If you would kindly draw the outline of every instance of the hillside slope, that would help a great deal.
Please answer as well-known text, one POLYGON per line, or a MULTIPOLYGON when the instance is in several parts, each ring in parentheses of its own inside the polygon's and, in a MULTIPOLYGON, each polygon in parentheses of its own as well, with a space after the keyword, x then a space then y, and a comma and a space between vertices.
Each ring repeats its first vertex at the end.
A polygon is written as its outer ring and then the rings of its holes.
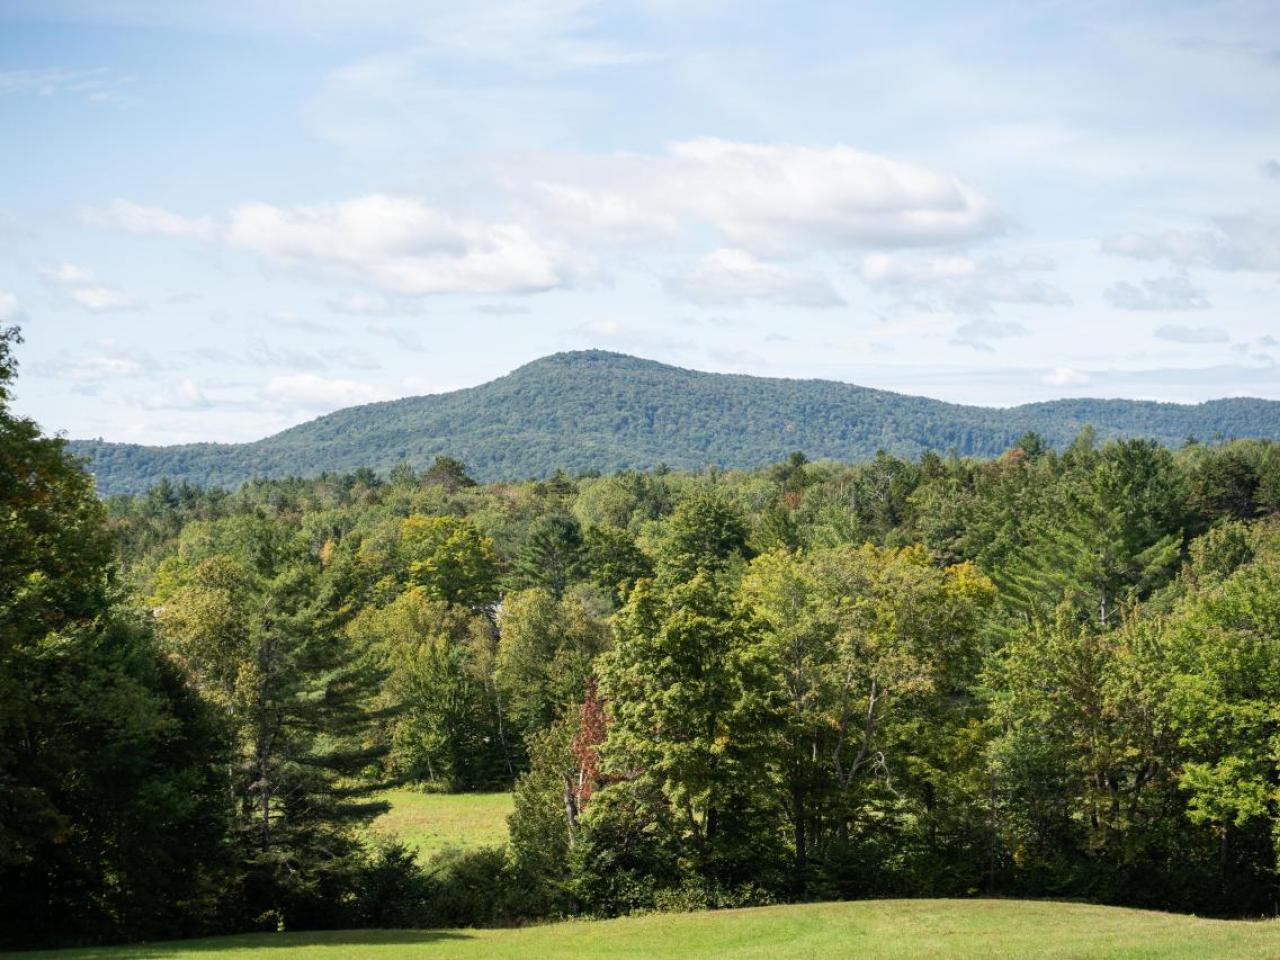
POLYGON ((799 450, 811 457, 856 460, 873 456, 878 449, 909 457, 931 450, 989 457, 1005 450, 1026 430, 1037 430, 1055 445, 1065 444, 1087 423, 1104 435, 1144 435, 1174 445, 1189 437, 1246 436, 1280 439, 1280 402, 1249 399, 1220 400, 1192 406, 1120 400, 1063 400, 1005 409, 965 406, 825 380, 795 380, 697 372, 601 350, 547 356, 477 388, 346 408, 252 443, 155 447, 73 440, 72 450, 89 458, 103 494, 140 491, 165 476, 204 485, 234 486, 253 476, 309 475, 368 467, 384 471, 403 461, 420 468, 442 453, 462 460, 479 480, 518 479, 547 475, 559 466, 571 472, 652 467, 662 462, 676 468, 755 467, 799 450))

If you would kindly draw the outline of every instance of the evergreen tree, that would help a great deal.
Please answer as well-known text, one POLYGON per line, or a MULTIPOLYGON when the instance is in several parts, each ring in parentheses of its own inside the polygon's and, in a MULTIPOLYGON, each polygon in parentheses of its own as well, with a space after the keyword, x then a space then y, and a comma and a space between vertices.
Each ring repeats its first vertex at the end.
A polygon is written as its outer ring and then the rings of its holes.
POLYGON ((373 719, 369 706, 379 678, 371 661, 344 641, 340 623, 317 603, 319 570, 315 558, 272 522, 252 518, 212 531, 208 543, 163 568, 155 601, 164 640, 185 666, 201 693, 228 716, 236 743, 227 783, 243 863, 245 904, 250 922, 262 924, 319 924, 351 878, 360 851, 349 827, 376 810, 361 800, 370 788, 360 785, 359 774, 372 758, 364 736, 373 719))
POLYGON ((42 437, 34 422, 12 415, 8 406, 16 331, 0 331, 0 901, 3 905, 0 945, 13 946, 176 935, 196 932, 216 922, 225 864, 220 852, 226 829, 215 775, 224 744, 217 720, 190 695, 172 665, 162 658, 147 627, 121 608, 112 573, 113 545, 90 480, 59 440, 42 437))
POLYGON ((526 586, 543 587, 559 599, 569 585, 581 577, 585 558, 585 547, 581 528, 577 520, 569 513, 557 512, 540 518, 533 524, 515 563, 515 567, 520 583, 526 586))
POLYGON ((591 580, 611 595, 615 603, 621 603, 638 581, 653 576, 653 562, 637 545, 634 537, 625 530, 613 527, 593 526, 587 529, 584 540, 586 547, 585 564, 591 580))

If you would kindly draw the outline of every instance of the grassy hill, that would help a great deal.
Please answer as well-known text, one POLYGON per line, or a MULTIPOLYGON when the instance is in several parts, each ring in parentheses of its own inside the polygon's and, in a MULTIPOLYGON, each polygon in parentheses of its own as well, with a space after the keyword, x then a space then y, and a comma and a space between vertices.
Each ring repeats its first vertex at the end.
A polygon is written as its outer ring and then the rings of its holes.
POLYGON ((1057 446, 1069 442, 1084 424, 1093 424, 1102 436, 1141 435, 1178 445, 1189 436, 1280 438, 1280 402, 1242 398, 1184 405, 1119 400, 1063 400, 1004 409, 964 406, 824 380, 795 380, 696 372, 615 353, 587 351, 550 355, 478 388, 347 408, 252 443, 156 447, 74 440, 74 451, 89 458, 103 494, 140 491, 163 477, 204 485, 235 486, 254 476, 312 475, 368 467, 384 471, 403 461, 421 469, 442 453, 462 460, 481 481, 545 476, 559 466, 573 472, 652 468, 660 463, 683 469, 760 466, 800 449, 810 457, 850 461, 872 457, 878 449, 911 457, 929 450, 983 456, 1001 453, 1027 430, 1036 430, 1057 446))
POLYGON ((23 954, 65 960, 160 960, 167 957, 212 960, 309 960, 593 960, 602 956, 617 960, 894 960, 991 960, 995 958, 1051 960, 1245 960, 1280 957, 1280 921, 1219 921, 1125 909, 1048 902, 919 900, 813 904, 691 914, 659 914, 609 921, 563 923, 519 929, 427 931, 355 931, 237 936, 175 943, 23 954))

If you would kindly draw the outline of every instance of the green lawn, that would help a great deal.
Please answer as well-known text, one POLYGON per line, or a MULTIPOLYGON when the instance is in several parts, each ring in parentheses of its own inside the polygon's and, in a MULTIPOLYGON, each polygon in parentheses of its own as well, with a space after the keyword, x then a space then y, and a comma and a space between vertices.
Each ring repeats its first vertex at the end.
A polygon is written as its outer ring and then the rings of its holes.
POLYGON ((398 838, 419 853, 422 861, 446 847, 467 848, 504 843, 508 838, 507 822, 513 803, 511 793, 471 794, 450 794, 426 793, 406 789, 387 791, 379 796, 391 803, 391 809, 371 823, 369 830, 377 834, 398 838))
POLYGON ((1280 921, 1218 921, 1132 910, 1045 902, 916 900, 818 904, 690 914, 654 915, 610 921, 562 923, 521 929, 430 931, 365 931, 255 935, 153 945, 23 955, 64 960, 153 960, 179 958, 230 960, 302 960, 315 957, 342 960, 701 960, 720 958, 739 960, 991 960, 995 958, 1106 958, 1183 958, 1187 960, 1280 958, 1280 921))

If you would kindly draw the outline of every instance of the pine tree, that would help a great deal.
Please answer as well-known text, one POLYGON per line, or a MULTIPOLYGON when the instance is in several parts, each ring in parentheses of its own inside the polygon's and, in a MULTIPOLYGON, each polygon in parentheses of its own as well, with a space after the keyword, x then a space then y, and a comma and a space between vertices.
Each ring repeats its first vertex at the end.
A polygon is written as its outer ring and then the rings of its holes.
POLYGON ((349 826, 376 811, 363 800, 369 789, 358 776, 372 758, 366 734, 374 718, 369 707, 379 678, 374 662, 348 643, 332 613, 316 602, 320 592, 317 561, 275 523, 251 518, 213 530, 208 554, 181 558, 162 571, 156 602, 163 637, 204 696, 228 716, 236 745, 226 778, 244 870, 245 909, 251 922, 271 925, 318 922, 351 877, 359 849, 349 826))
POLYGON ((543 587, 559 599, 570 584, 582 576, 586 552, 581 528, 577 520, 568 514, 558 512, 539 518, 532 526, 515 563, 518 580, 524 586, 543 587))

